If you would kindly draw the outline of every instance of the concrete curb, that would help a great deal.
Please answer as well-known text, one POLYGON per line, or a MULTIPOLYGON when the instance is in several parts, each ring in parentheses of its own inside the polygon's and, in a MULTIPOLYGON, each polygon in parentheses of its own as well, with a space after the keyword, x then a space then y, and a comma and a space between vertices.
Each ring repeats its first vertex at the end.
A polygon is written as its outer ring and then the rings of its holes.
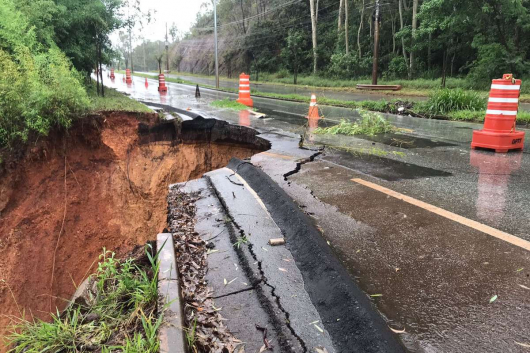
POLYGON ((184 327, 184 319, 176 261, 174 249, 173 237, 171 233, 161 233, 157 235, 157 250, 159 254, 160 265, 158 283, 158 291, 159 309, 164 316, 164 322, 159 330, 160 350, 161 353, 187 353, 187 347, 184 327))

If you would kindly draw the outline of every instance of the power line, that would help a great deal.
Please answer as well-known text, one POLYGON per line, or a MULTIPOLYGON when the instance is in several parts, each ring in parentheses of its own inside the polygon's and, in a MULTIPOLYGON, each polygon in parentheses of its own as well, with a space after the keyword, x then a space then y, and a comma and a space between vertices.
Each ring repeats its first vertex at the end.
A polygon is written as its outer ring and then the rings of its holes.
MULTIPOLYGON (((246 22, 252 20, 261 16, 264 16, 270 13, 280 9, 284 8, 293 4, 302 2, 302 0, 291 0, 275 8, 271 9, 268 10, 260 14, 253 15, 249 17, 244 19, 231 22, 219 25, 218 28, 223 28, 221 27, 229 26, 246 22)), ((197 28, 192 28, 192 30, 204 31, 208 30, 212 30, 215 28, 213 27, 202 27, 197 28)))

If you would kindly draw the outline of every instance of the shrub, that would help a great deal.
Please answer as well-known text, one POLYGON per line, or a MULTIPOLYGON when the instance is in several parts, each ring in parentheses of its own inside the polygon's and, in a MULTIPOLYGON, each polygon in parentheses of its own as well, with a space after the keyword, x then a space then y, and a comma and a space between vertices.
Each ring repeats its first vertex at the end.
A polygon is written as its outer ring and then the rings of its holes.
POLYGON ((372 135, 391 132, 396 130, 396 127, 389 123, 381 114, 362 110, 358 110, 361 116, 361 120, 357 122, 349 122, 344 119, 342 119, 338 125, 325 128, 317 128, 314 132, 318 134, 330 134, 357 135, 361 134, 366 135, 372 135))
POLYGON ((389 63, 388 68, 383 74, 383 78, 388 79, 402 79, 407 77, 408 73, 407 63, 406 63, 404 58, 400 56, 396 56, 391 59, 389 63))
POLYGON ((52 126, 70 127, 73 118, 83 113, 89 107, 89 100, 77 72, 71 67, 71 63, 57 47, 53 45, 50 49, 45 50, 36 40, 33 30, 28 24, 26 19, 15 9, 11 0, 1 0, 0 5, 0 133, 0 148, 9 145, 17 141, 26 141, 31 132, 46 135, 52 126))
POLYGON ((330 64, 328 70, 329 74, 334 77, 339 77, 343 79, 349 79, 357 77, 370 70, 370 62, 371 58, 365 58, 359 59, 356 53, 352 53, 346 54, 342 53, 338 53, 331 56, 330 64))
POLYGON ((427 112, 432 115, 444 115, 452 111, 463 110, 473 110, 471 111, 484 110, 486 107, 486 98, 476 92, 470 91, 465 91, 461 89, 440 89, 433 92, 424 106, 427 112))

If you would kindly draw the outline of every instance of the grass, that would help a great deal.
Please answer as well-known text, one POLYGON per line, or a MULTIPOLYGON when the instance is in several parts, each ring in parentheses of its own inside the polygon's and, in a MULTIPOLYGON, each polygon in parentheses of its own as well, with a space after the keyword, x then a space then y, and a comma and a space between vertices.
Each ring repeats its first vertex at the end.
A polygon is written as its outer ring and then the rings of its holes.
POLYGON ((210 103, 210 105, 214 107, 221 108, 230 109, 239 111, 248 109, 249 108, 245 105, 227 98, 222 100, 217 100, 210 103))
POLYGON ((319 128, 315 129, 314 133, 319 134, 330 134, 337 135, 335 134, 350 135, 374 135, 384 133, 392 132, 396 130, 396 127, 389 123, 381 114, 360 110, 361 120, 357 122, 349 122, 344 119, 342 119, 338 125, 324 128, 319 128))
POLYGON ((109 111, 120 111, 148 113, 153 111, 145 105, 135 100, 130 98, 114 89, 105 87, 104 94, 105 92, 105 98, 97 95, 95 84, 87 88, 91 104, 90 110, 94 112, 109 111))
POLYGON ((429 97, 428 101, 420 104, 424 111, 433 115, 445 115, 451 112, 466 110, 471 111, 482 111, 486 109, 486 99, 476 92, 470 91, 465 91, 459 88, 455 89, 446 89, 435 90, 429 97))
POLYGON ((118 351, 155 353, 159 351, 158 329, 162 323, 163 318, 157 314, 157 292, 159 263, 158 254, 154 254, 149 245, 144 252, 148 260, 134 260, 130 258, 122 261, 116 259, 114 253, 103 250, 96 274, 91 277, 88 291, 83 297, 82 304, 73 304, 62 313, 57 312, 52 318, 52 322, 20 320, 7 340, 11 345, 10 353, 35 352, 73 352, 91 350, 105 352, 118 351), (141 266, 135 262, 150 264, 141 266))

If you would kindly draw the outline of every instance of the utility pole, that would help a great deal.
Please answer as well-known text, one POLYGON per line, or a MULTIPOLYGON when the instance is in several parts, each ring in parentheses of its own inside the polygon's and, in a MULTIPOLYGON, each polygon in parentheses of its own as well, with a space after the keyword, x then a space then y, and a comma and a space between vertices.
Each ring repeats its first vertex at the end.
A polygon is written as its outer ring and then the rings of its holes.
POLYGON ((219 76, 218 55, 218 47, 217 26, 217 16, 216 12, 217 0, 213 0, 214 10, 214 34, 215 40, 214 38, 215 44, 215 73, 216 79, 215 77, 216 83, 216 88, 219 88, 219 76))
POLYGON ((169 54, 168 50, 169 46, 168 38, 167 21, 166 24, 166 32, 165 41, 166 59, 166 72, 169 72, 169 54))
POLYGON ((380 18, 380 0, 375 0, 375 4, 374 37, 373 62, 372 79, 372 85, 377 85, 377 78, 378 80, 377 73, 378 69, 379 47, 379 40, 380 18))

